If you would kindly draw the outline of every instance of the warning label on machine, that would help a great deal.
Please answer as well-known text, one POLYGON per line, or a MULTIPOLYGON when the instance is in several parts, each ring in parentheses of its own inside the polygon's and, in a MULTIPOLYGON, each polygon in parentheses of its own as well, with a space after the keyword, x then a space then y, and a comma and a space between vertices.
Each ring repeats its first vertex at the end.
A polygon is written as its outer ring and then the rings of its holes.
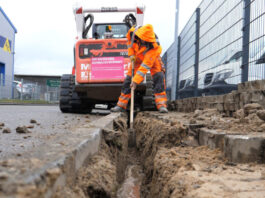
POLYGON ((93 57, 91 61, 91 80, 98 80, 117 79, 123 79, 124 77, 124 58, 122 57, 93 57))

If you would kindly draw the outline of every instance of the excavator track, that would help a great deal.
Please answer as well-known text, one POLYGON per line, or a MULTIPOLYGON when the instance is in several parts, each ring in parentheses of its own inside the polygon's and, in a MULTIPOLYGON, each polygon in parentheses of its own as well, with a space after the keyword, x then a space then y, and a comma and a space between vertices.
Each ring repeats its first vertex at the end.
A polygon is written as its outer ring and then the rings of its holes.
POLYGON ((143 100, 142 109, 145 110, 156 110, 155 100, 153 88, 153 84, 152 77, 150 73, 146 74, 146 89, 144 97, 143 95, 143 100))
POLYGON ((69 74, 66 74, 62 76, 61 81, 60 98, 60 102, 59 107, 60 105, 60 110, 64 113, 84 113, 89 112, 93 109, 85 103, 84 102, 79 96, 77 92, 75 90, 75 78, 74 76, 69 74))

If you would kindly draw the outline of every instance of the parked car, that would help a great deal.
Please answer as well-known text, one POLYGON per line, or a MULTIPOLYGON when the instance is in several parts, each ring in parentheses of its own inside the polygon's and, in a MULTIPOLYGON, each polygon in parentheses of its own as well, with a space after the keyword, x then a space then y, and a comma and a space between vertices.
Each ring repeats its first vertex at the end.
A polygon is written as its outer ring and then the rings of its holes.
MULTIPOLYGON (((204 83, 205 89, 204 87, 203 94, 206 95, 216 95, 225 94, 237 89, 237 85, 233 84, 227 83, 227 79, 231 77, 232 75, 235 76, 240 76, 239 70, 235 72, 234 69, 239 68, 241 68, 240 67, 242 63, 243 52, 241 51, 232 51, 230 56, 228 55, 226 59, 221 66, 218 67, 223 68, 230 68, 228 69, 224 69, 220 71, 213 73, 207 73, 205 76, 204 83)), ((249 58, 249 65, 248 80, 250 81, 255 80, 259 80, 264 78, 264 73, 259 73, 265 69, 261 70, 261 67, 265 67, 265 47, 261 47, 262 45, 262 41, 257 49, 262 49, 260 50, 250 49, 251 52, 249 58)))
POLYGON ((231 69, 226 69, 216 72, 206 73, 205 77, 204 78, 204 88, 202 91, 202 95, 220 95, 229 93, 234 90, 237 90, 237 85, 228 83, 226 81, 231 75, 234 71, 231 69))
POLYGON ((31 99, 34 93, 35 89, 35 84, 29 83, 23 83, 23 87, 22 84, 20 81, 12 81, 15 83, 15 87, 19 95, 18 99, 19 98, 21 98, 21 93, 22 95, 22 99, 26 99, 27 100, 31 99))
MULTIPOLYGON (((194 97, 194 93, 195 87, 194 82, 194 78, 190 78, 182 80, 181 80, 179 84, 179 89, 177 95, 178 93, 178 98, 181 99, 185 98, 194 97)), ((198 88, 198 96, 201 96, 202 90, 198 88)))
MULTIPOLYGON (((199 77, 198 88, 198 96, 205 95, 218 95, 225 94, 229 93, 234 90, 237 90, 237 83, 239 83, 241 78, 241 69, 243 53, 241 50, 231 50, 228 54, 220 59, 216 64, 216 66, 210 66, 214 69, 207 73, 201 73, 199 77)), ((264 43, 260 42, 256 48, 250 48, 248 81, 256 80, 260 80, 265 78, 265 73, 263 73, 265 70, 265 50, 264 43)), ((193 97, 195 87, 193 78, 189 78, 180 81, 179 86, 178 93, 178 98, 182 99, 183 98, 193 97)))
POLYGON ((256 64, 264 64, 265 62, 265 50, 263 53, 256 62, 256 64))
MULTIPOLYGON (((210 72, 205 74, 204 78, 203 79, 200 75, 199 77, 198 96, 200 96, 205 95, 203 96, 212 95, 218 95, 225 94, 237 89, 237 85, 235 84, 231 84, 226 82, 227 79, 232 75, 233 71, 232 69, 223 69, 223 70, 216 72, 210 72), (202 80, 203 82, 200 81, 202 80)), ((194 83, 194 78, 190 78, 182 80, 181 79, 178 94, 179 99, 194 97, 194 92, 195 88, 194 83)))

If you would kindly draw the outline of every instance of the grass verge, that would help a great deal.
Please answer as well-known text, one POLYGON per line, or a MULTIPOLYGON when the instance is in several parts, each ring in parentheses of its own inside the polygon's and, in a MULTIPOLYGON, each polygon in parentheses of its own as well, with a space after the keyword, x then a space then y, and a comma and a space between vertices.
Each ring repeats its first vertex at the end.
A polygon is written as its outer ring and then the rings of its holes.
POLYGON ((52 103, 42 100, 27 100, 11 99, 0 99, 0 105, 1 103, 4 104, 54 104, 56 103, 52 103))

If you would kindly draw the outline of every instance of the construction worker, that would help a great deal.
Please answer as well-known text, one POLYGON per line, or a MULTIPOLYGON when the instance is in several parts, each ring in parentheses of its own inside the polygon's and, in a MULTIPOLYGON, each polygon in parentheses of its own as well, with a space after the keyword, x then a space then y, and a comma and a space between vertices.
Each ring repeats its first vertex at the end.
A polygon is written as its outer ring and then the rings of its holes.
POLYGON ((141 83, 144 79, 146 73, 150 70, 154 84, 154 89, 155 101, 157 109, 162 113, 168 113, 167 106, 167 99, 165 89, 165 81, 163 68, 163 64, 160 56, 162 49, 154 32, 152 25, 148 24, 141 27, 132 27, 128 32, 126 36, 128 40, 128 54, 130 58, 131 62, 135 62, 135 70, 133 78, 131 82, 132 70, 131 66, 125 79, 117 105, 110 110, 113 112, 118 112, 125 111, 128 103, 131 97, 131 89, 136 89, 137 85, 141 83))

